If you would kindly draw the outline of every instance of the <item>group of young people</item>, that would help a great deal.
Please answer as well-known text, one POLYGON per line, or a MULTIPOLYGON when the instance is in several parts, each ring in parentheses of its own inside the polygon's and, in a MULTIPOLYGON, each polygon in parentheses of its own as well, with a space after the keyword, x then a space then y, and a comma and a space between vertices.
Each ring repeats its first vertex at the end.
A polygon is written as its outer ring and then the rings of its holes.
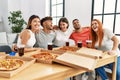
MULTIPOLYGON (((47 47, 48 43, 52 43, 54 46, 55 47, 64 46, 66 41, 69 41, 70 45, 77 45, 77 43, 80 39, 82 42, 82 44, 85 48, 86 46, 86 40, 91 39, 92 41, 92 48, 95 48, 99 50, 106 51, 107 51, 109 55, 111 55, 115 53, 118 55, 117 68, 117 76, 116 74, 117 79, 115 80, 120 80, 120 68, 119 70, 120 64, 120 53, 118 47, 119 42, 117 38, 110 30, 103 28, 102 24, 98 19, 94 19, 91 21, 91 25, 88 27, 81 27, 81 26, 78 19, 74 19, 72 23, 73 23, 74 30, 71 32, 68 31, 69 26, 69 22, 67 18, 64 17, 60 18, 59 23, 58 21, 58 26, 57 30, 55 29, 54 28, 52 24, 52 17, 45 17, 41 19, 37 15, 33 15, 29 17, 28 23, 26 29, 23 30, 19 35, 17 42, 17 47, 24 46, 26 51, 31 51, 39 48, 32 48, 34 47, 38 47, 42 48, 47 49, 47 47), (40 28, 40 24, 43 28, 41 30, 40 28)), ((105 66, 103 66, 96 69, 96 72, 101 76, 102 80, 107 80, 109 79, 104 69, 105 66)), ((109 64, 110 69, 112 70, 112 64, 109 64)))

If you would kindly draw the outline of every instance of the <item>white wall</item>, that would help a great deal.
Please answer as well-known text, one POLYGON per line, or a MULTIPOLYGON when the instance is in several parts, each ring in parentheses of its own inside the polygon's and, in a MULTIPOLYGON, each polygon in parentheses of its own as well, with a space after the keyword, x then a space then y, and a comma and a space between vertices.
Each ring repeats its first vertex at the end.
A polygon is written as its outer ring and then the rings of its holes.
POLYGON ((90 25, 91 20, 91 16, 92 2, 91 0, 65 0, 65 15, 69 20, 71 24, 72 27, 72 20, 76 18, 79 19, 79 20, 81 24, 81 26, 86 26, 90 25))
POLYGON ((2 19, 2 22, 0 22, 0 31, 5 31, 6 27, 5 28, 6 24, 4 24, 8 22, 7 21, 6 19, 8 14, 8 9, 5 7, 8 7, 8 3, 7 0, 0 0, 0 15, 2 19))
MULTIPOLYGON (((3 31, 3 24, 2 21, 3 23, 2 16, 2 12, 0 11, 0 27, 0 31, 3 31)), ((3 9, 0 7, 0 9, 1 10, 3 9)), ((0 5, 2 5, 2 3, 0 3, 0 5)))
POLYGON ((10 11, 21 10, 23 14, 24 19, 27 21, 28 21, 28 19, 32 14, 36 14, 36 15, 40 16, 40 18, 44 17, 45 15, 45 10, 46 6, 45 8, 46 4, 45 6, 45 0, 34 0, 36 1, 32 0, 0 0, 0 16, 4 17, 3 18, 3 22, 0 22, 0 31, 2 31, 11 32, 11 28, 8 24, 8 16, 10 11))
MULTIPOLYGON (((40 17, 41 18, 45 16, 46 16, 46 1, 48 0, 34 0, 36 1, 32 0, 0 0, 0 16, 4 17, 3 18, 3 22, 1 23, 0 21, 0 31, 12 32, 11 31, 11 29, 9 25, 8 26, 8 21, 7 17, 8 17, 10 11, 19 10, 21 10, 23 14, 24 19, 27 21, 28 21, 29 16, 33 14, 39 15, 40 17)), ((78 18, 79 19, 82 26, 85 26, 90 24, 91 18, 91 5, 92 1, 90 0, 65 0, 65 17, 67 17, 68 18, 70 23, 70 27, 72 28, 72 20, 76 18, 78 18)))

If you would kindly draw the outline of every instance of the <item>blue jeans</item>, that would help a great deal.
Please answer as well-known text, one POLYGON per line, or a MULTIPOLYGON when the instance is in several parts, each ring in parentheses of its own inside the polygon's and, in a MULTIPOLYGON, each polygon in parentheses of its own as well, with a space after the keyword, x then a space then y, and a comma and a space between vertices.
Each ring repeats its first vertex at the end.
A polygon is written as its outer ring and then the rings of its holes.
MULTIPOLYGON (((104 66, 98 68, 97 67, 96 72, 101 76, 102 80, 104 80, 108 79, 108 77, 106 73, 104 68, 106 67, 104 66)), ((120 80, 120 55, 117 59, 117 67, 116 76, 116 80, 120 80)), ((113 63, 109 64, 107 65, 112 71, 113 65, 113 63)))

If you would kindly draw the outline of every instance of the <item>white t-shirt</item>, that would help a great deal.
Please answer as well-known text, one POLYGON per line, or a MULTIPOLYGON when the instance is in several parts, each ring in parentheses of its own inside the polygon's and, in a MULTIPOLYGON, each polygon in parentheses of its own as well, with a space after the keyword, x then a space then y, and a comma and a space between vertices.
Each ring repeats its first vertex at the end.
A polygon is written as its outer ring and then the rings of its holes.
MULTIPOLYGON (((30 36, 29 40, 28 40, 26 45, 24 45, 24 47, 33 47, 36 41, 35 36, 35 35, 31 30, 27 30, 30 32, 30 36)), ((19 35, 17 43, 17 47, 23 46, 23 44, 21 43, 21 39, 19 35)))
MULTIPOLYGON (((98 47, 98 43, 95 44, 95 47, 99 50, 107 51, 112 50, 113 46, 113 41, 111 40, 113 36, 116 36, 112 33, 113 32, 107 29, 103 29, 104 36, 103 37, 102 44, 100 48, 98 47)), ((120 55, 120 52, 118 48, 117 51, 118 55, 120 55)))
POLYGON ((68 40, 69 44, 70 45, 75 45, 75 44, 74 40, 70 39, 69 40, 70 34, 68 31, 64 32, 60 30, 56 30, 55 33, 56 33, 56 37, 54 43, 54 45, 59 46, 65 46, 65 44, 68 40))

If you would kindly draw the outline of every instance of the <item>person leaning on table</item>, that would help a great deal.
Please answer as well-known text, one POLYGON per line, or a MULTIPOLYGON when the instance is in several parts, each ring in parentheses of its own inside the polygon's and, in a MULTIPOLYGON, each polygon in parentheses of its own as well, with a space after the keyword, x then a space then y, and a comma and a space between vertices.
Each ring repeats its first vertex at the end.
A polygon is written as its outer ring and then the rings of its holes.
MULTIPOLYGON (((73 24, 74 30, 70 36, 70 39, 73 39, 75 42, 77 46, 78 41, 81 40, 82 41, 82 45, 83 47, 87 47, 86 40, 90 39, 90 27, 82 27, 80 24, 79 20, 78 19, 74 19, 72 22, 73 24)), ((76 79, 77 80, 77 77, 80 77, 81 80, 94 80, 95 79, 95 75, 94 71, 92 72, 87 72, 73 77, 73 79, 76 79)))
MULTIPOLYGON (((106 51, 107 51, 109 55, 113 55, 113 54, 117 53, 118 56, 117 61, 117 72, 116 70, 117 74, 116 72, 117 76, 116 74, 116 80, 120 80, 120 59, 119 55, 120 57, 120 52, 118 48, 118 46, 119 42, 117 38, 110 30, 106 29, 103 28, 102 24, 99 20, 95 19, 93 19, 91 23, 91 29, 92 43, 92 48, 95 48, 99 50, 106 51)), ((105 71, 104 66, 98 68, 97 67, 96 72, 101 76, 102 80, 107 80, 108 78, 108 77, 105 71)), ((112 70, 113 64, 108 64, 107 66, 112 70)))
POLYGON ((35 32, 39 30, 40 28, 40 20, 39 16, 35 15, 33 15, 31 16, 30 17, 28 21, 28 23, 26 29, 25 29, 19 34, 17 42, 17 47, 19 48, 21 46, 25 47, 25 51, 32 51, 37 49, 33 48, 34 45, 36 41, 35 36, 35 32))

